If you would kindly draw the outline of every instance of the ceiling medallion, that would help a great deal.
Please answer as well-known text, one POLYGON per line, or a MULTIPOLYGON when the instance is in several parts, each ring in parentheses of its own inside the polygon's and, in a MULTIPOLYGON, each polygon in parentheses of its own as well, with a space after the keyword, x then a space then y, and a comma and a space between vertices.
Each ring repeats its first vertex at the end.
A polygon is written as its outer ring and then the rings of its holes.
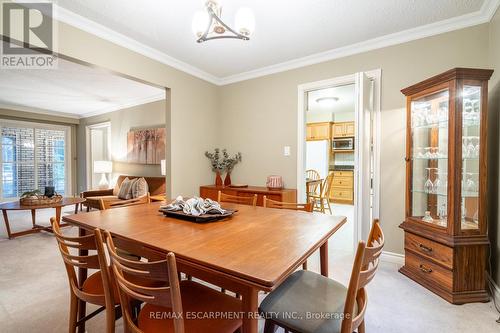
POLYGON ((253 11, 248 8, 240 8, 235 15, 235 20, 234 29, 230 27, 222 21, 221 16, 222 12, 222 8, 216 0, 209 0, 205 3, 206 11, 200 11, 196 12, 193 18, 192 27, 193 32, 197 38, 198 43, 214 39, 232 38, 235 39, 249 40, 255 28, 255 21, 253 11))

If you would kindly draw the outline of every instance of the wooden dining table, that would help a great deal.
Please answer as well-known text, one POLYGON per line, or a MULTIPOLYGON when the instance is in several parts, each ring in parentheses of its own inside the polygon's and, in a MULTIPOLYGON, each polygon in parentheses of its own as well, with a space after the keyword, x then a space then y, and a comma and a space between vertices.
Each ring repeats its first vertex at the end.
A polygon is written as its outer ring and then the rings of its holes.
MULTIPOLYGON (((150 259, 163 259, 169 251, 176 255, 178 271, 242 295, 243 333, 256 333, 258 328, 258 291, 269 292, 276 288, 310 256, 320 249, 321 275, 328 276, 328 240, 346 221, 346 217, 328 215, 324 214, 232 204, 223 204, 224 208, 238 210, 233 216, 216 222, 206 223, 197 223, 164 216, 159 210, 160 203, 153 203, 83 214, 64 216, 62 221, 79 227, 81 236, 98 228, 109 231, 115 239, 115 244, 119 247, 150 259)), ((85 269, 79 269, 80 282, 86 278, 87 273, 85 269)), ((79 315, 80 319, 85 316, 84 302, 79 315)), ((79 330, 83 332, 85 328, 80 325, 79 330)), ((82 255, 86 254, 85 250, 80 250, 82 255)))

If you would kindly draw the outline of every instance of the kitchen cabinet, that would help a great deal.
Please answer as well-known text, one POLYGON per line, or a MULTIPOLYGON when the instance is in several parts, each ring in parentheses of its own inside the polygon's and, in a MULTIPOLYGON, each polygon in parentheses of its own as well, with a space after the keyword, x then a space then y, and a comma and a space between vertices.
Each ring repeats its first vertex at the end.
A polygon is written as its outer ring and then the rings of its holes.
POLYGON ((335 122, 337 123, 332 123, 332 134, 333 138, 346 137, 354 137, 355 135, 355 123, 353 122, 335 122))
POLYGON ((321 122, 319 123, 311 123, 307 124, 306 129, 306 140, 310 141, 319 140, 330 140, 331 138, 331 129, 330 122, 321 122))

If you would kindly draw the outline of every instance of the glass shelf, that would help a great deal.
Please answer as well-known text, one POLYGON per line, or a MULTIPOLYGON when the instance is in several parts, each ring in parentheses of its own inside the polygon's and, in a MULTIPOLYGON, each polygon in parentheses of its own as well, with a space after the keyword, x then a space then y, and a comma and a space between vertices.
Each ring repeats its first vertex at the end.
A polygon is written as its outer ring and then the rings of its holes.
MULTIPOLYGON (((425 190, 413 189, 412 192, 415 193, 419 193, 428 195, 447 196, 447 193, 445 192, 430 192, 425 190)), ((462 191, 462 197, 465 198, 474 198, 478 197, 479 193, 478 192, 468 191, 462 191)))
MULTIPOLYGON (((412 125, 412 127, 411 127, 413 130, 418 129, 423 129, 444 128, 448 128, 448 120, 444 121, 441 121, 433 123, 427 124, 412 125)), ((478 126, 480 125, 480 121, 475 119, 463 119, 463 126, 466 127, 478 126)))
MULTIPOLYGON (((415 160, 446 160, 449 158, 447 157, 413 157, 410 159, 415 160)), ((479 157, 463 157, 462 160, 465 161, 471 160, 472 161, 479 160, 479 157)))

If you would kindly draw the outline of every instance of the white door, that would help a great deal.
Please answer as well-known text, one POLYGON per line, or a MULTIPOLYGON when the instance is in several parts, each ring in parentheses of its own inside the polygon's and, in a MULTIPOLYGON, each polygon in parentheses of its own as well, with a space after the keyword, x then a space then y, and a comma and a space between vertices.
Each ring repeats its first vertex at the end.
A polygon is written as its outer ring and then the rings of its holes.
POLYGON ((372 211, 373 192, 372 187, 374 171, 373 154, 373 98, 373 83, 364 72, 356 74, 356 86, 358 93, 356 112, 356 139, 355 143, 356 147, 355 166, 356 173, 355 182, 355 221, 354 234, 355 245, 360 240, 366 240, 370 230, 373 216, 372 211))

